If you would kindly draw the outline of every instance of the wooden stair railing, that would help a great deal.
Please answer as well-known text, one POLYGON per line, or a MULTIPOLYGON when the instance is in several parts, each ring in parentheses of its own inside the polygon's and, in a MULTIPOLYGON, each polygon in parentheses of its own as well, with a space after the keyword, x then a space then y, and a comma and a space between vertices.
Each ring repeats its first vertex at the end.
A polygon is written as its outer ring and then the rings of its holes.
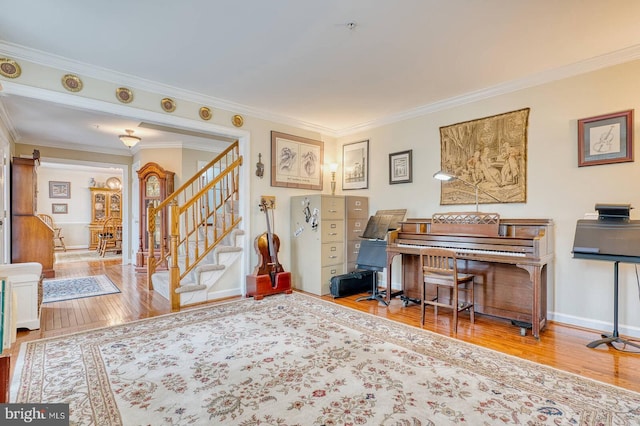
POLYGON ((147 263, 147 282, 149 290, 153 290, 152 275, 160 267, 169 268, 169 299, 173 310, 179 310, 180 300, 176 290, 180 285, 182 279, 192 270, 227 236, 239 225, 241 218, 238 211, 240 166, 244 160, 239 153, 239 143, 236 141, 226 149, 157 206, 150 205, 148 209, 148 221, 149 249, 147 263), (163 227, 156 223, 158 217, 169 217, 169 235, 160 235, 160 244, 154 243, 154 232, 164 233, 163 227))

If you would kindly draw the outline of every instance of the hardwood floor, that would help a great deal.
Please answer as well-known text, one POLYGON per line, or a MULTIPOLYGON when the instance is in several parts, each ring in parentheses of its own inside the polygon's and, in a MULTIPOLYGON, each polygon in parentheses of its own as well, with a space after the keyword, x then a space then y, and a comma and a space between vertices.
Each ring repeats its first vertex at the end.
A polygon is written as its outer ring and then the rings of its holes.
MULTIPOLYGON (((475 326, 469 323, 468 315, 462 313, 455 338, 501 352, 590 378, 640 392, 640 353, 622 352, 604 344, 594 349, 587 348, 586 344, 600 337, 600 333, 550 322, 538 341, 529 334, 525 337, 520 336, 519 328, 512 326, 509 322, 477 314, 475 326)), ((60 302, 42 304, 41 329, 32 331, 22 330, 18 332, 17 342, 10 351, 13 360, 17 358, 20 344, 26 341, 119 324, 169 313, 170 309, 168 301, 146 289, 146 275, 135 273, 133 266, 122 266, 117 260, 98 262, 56 264, 56 278, 105 274, 121 289, 121 293, 60 302)), ((388 308, 373 301, 355 302, 356 296, 335 299, 325 295, 324 300, 420 328, 420 306, 411 304, 405 308, 400 300, 393 300, 388 308)), ((427 312, 425 328, 440 334, 451 336, 449 325, 450 315, 442 310, 436 320, 431 309, 427 312)))

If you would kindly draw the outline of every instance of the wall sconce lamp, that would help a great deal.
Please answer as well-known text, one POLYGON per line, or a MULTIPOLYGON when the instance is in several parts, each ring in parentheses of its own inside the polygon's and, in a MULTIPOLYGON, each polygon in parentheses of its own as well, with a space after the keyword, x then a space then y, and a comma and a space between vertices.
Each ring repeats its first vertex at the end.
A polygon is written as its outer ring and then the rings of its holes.
POLYGON ((120 135, 118 136, 124 145, 130 148, 131 148, 141 141, 141 138, 133 135, 134 131, 129 129, 124 130, 128 134, 124 135, 120 135))
POLYGON ((338 168, 338 164, 336 163, 330 163, 329 167, 331 174, 331 195, 335 195, 335 190, 336 186, 335 175, 338 168))
POLYGON ((475 191, 475 196, 476 212, 480 211, 479 210, 479 205, 478 197, 479 191, 495 200, 496 201, 502 203, 502 201, 491 194, 479 188, 478 183, 472 183, 461 178, 455 175, 440 170, 433 175, 433 179, 434 178, 441 181, 450 182, 458 180, 469 186, 473 187, 475 191))

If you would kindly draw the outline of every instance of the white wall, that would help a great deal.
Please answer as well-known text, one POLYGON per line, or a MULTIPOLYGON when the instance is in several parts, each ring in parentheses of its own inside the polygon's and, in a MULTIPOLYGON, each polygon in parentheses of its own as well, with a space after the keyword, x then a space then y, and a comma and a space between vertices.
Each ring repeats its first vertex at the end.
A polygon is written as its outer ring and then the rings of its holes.
MULTIPOLYGON (((640 104, 640 60, 629 63, 427 115, 341 138, 339 144, 370 139, 370 178, 368 190, 348 191, 357 195, 369 195, 372 213, 379 209, 407 208, 407 217, 429 217, 436 212, 474 210, 474 206, 440 206, 440 183, 431 177, 440 167, 440 148, 439 127, 529 107, 530 111, 528 136, 527 171, 528 191, 526 203, 481 205, 480 211, 497 212, 504 218, 552 218, 555 223, 555 267, 550 271, 553 275, 548 287, 548 307, 551 319, 611 332, 613 320, 613 263, 573 259, 571 254, 576 222, 588 212, 593 212, 595 203, 629 203, 636 208, 632 213, 632 219, 640 219, 640 195, 635 184, 640 178, 640 167, 634 162, 586 167, 577 167, 577 119, 637 108, 640 104), (388 153, 413 149, 413 183, 392 186, 388 184, 388 153)), ((620 332, 640 337, 640 297, 635 265, 620 264, 620 332)), ((637 135, 638 127, 636 123, 634 129, 637 135)))

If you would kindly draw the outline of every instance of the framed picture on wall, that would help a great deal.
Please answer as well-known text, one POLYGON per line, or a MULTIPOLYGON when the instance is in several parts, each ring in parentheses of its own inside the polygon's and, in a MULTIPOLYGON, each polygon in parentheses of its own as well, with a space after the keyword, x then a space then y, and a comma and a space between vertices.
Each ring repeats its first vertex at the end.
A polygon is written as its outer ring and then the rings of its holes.
POLYGON ((68 204, 66 203, 52 203, 52 214, 68 214, 68 204))
POLYGON ((412 150, 408 150, 389 154, 389 184, 412 183, 412 150))
POLYGON ((271 131, 271 186, 315 190, 323 190, 323 174, 324 142, 274 131, 271 131))
POLYGON ((368 188, 369 164, 369 157, 368 150, 369 140, 362 141, 343 145, 343 190, 360 189, 364 189, 368 188))
POLYGON ((578 167, 625 162, 633 162, 633 109, 620 112, 602 115, 578 120, 578 167))
POLYGON ((70 182, 56 181, 49 181, 49 198, 59 198, 70 199, 70 182))

